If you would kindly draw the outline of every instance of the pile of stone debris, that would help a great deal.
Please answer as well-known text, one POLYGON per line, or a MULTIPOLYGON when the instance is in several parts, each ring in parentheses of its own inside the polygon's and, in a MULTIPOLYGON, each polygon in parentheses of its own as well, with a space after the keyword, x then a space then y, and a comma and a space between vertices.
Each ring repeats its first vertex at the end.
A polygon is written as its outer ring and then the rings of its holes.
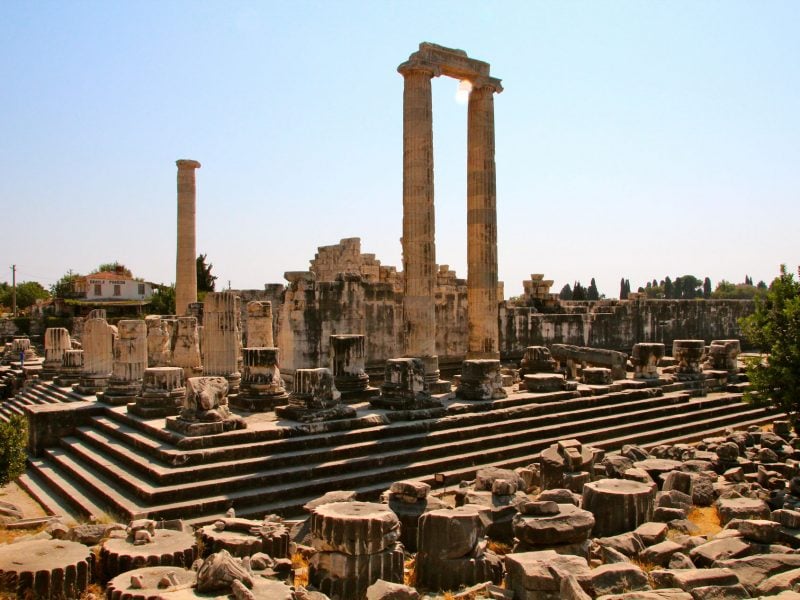
MULTIPOLYGON (((92 582, 101 583, 108 599, 160 598, 169 599, 207 598, 320 600, 441 598, 444 589, 454 598, 493 598, 529 600, 582 599, 637 599, 800 598, 800 440, 785 421, 775 421, 771 431, 754 428, 689 444, 662 445, 649 450, 629 445, 612 454, 565 439, 542 452, 537 463, 514 470, 494 468, 478 470, 475 480, 433 494, 429 485, 415 481, 396 481, 378 503, 358 501, 354 492, 332 492, 306 505, 309 519, 293 522, 271 515, 262 520, 238 518, 233 511, 194 530, 183 522, 139 519, 127 524, 84 524, 68 527, 55 518, 42 523, 43 530, 0 546, 0 591, 40 598, 85 598, 92 582)), ((6 521, 25 525, 11 506, 3 506, 6 521)))

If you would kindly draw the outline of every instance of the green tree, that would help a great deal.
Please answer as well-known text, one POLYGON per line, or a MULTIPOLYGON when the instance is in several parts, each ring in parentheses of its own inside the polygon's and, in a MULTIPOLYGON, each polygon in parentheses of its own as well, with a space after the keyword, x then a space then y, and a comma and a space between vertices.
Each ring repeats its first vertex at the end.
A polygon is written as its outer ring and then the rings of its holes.
POLYGON ((27 419, 21 415, 12 415, 8 423, 0 422, 0 486, 5 486, 22 474, 25 468, 27 435, 27 419))
POLYGON ((630 290, 629 286, 629 282, 627 282, 625 278, 622 278, 620 284, 620 291, 619 296, 620 300, 627 299, 630 290))
POLYGON ((674 292, 674 288, 672 280, 667 276, 663 283, 663 293, 665 298, 670 299, 675 298, 674 292))
POLYGON ((82 277, 79 273, 74 272, 70 269, 67 273, 62 276, 56 283, 51 286, 50 292, 53 297, 60 298, 69 298, 75 296, 74 285, 76 280, 82 277))
POLYGON ((206 263, 207 258, 207 254, 201 254, 196 258, 197 280, 197 288, 198 292, 211 292, 215 291, 215 282, 217 278, 216 276, 212 275, 211 271, 213 267, 212 263, 206 263))
MULTIPOLYGON (((42 285, 37 282, 25 282, 17 285, 16 290, 16 303, 18 309, 25 309, 35 304, 38 299, 43 300, 49 298, 50 294, 42 285)), ((0 305, 7 307, 11 307, 13 303, 13 291, 12 286, 5 286, 0 292, 0 305)))
POLYGON ((590 284, 587 289, 586 296, 587 300, 599 300, 600 295, 594 278, 591 278, 590 284))
POLYGON ((712 285, 711 281, 709 277, 705 277, 703 284, 703 297, 706 299, 710 299, 712 292, 712 285))
POLYGON ((564 300, 573 300, 573 292, 571 287, 569 284, 565 284, 561 290, 559 294, 559 299, 564 300))
POLYGON ((756 297, 755 313, 741 319, 740 323, 745 337, 764 353, 769 353, 764 357, 755 357, 746 361, 752 391, 747 393, 745 397, 759 403, 771 402, 787 413, 797 426, 795 413, 800 405, 800 282, 796 281, 792 273, 787 273, 785 264, 780 266, 780 276, 774 279, 765 295, 756 297))
POLYGON ((147 310, 149 314, 166 315, 170 315, 175 314, 176 307, 175 300, 175 283, 168 286, 162 285, 157 287, 154 292, 147 310))
POLYGON ((587 291, 585 287, 583 287, 579 281, 576 281, 573 286, 573 295, 572 299, 576 301, 583 301, 587 300, 587 291))

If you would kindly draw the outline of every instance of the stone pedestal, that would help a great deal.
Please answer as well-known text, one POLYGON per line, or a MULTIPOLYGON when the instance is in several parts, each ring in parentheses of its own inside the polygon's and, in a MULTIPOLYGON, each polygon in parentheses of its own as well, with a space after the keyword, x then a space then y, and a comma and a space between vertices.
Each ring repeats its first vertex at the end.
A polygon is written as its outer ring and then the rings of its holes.
POLYGON ((664 357, 665 351, 665 346, 661 343, 638 343, 633 346, 631 357, 631 361, 635 369, 634 377, 637 379, 659 379, 658 365, 659 361, 664 357))
POLYGON ((253 412, 265 412, 274 410, 278 406, 286 405, 290 397, 284 386, 279 367, 279 348, 243 348, 243 367, 240 393, 236 397, 231 399, 231 404, 236 407, 253 412))
POLYGON ((72 349, 69 331, 65 328, 47 328, 44 335, 45 357, 40 374, 41 379, 51 379, 62 369, 64 351, 72 349))
POLYGON ((201 362, 200 343, 200 338, 198 328, 198 322, 196 317, 179 317, 176 321, 176 329, 174 335, 175 339, 173 347, 171 366, 181 367, 184 371, 184 375, 185 379, 200 375, 202 371, 201 362))
POLYGON ((702 375, 702 361, 705 351, 705 344, 703 340, 674 340, 672 353, 676 363, 676 374, 679 379, 699 379, 702 375))
POLYGON ((290 558, 289 547, 290 540, 288 528, 280 522, 225 517, 199 529, 199 537, 202 543, 203 558, 220 551, 225 550, 235 557, 249 557, 258 552, 267 554, 272 558, 290 558))
POLYGON ((458 397, 470 400, 487 401, 506 398, 507 394, 502 385, 502 379, 500 361, 491 359, 473 359, 464 361, 462 365, 462 374, 457 391, 458 397))
POLYGON ((114 346, 113 354, 114 358, 111 376, 108 387, 103 393, 98 395, 98 399, 113 405, 122 405, 131 402, 141 392, 143 372, 147 367, 147 332, 145 320, 121 320, 118 324, 118 337, 114 346))
POLYGON ((15 361, 29 361, 37 358, 37 354, 28 337, 17 337, 12 339, 10 349, 10 360, 15 361))
POLYGON ((0 545, 0 592, 7 593, 8 597, 44 599, 49 598, 79 598, 91 582, 94 557, 90 548, 76 541, 49 540, 34 540, 0 545))
POLYGON ((535 374, 526 374, 523 378, 524 387, 528 392, 535 393, 547 393, 566 390, 569 383, 562 374, 554 373, 537 373, 535 374))
POLYGON ((424 365, 421 359, 415 358, 397 358, 388 360, 386 364, 384 382, 381 387, 381 396, 369 400, 372 406, 394 410, 414 410, 442 406, 441 401, 432 398, 426 387, 424 375, 424 365))
POLYGON ((141 394, 135 398, 135 403, 128 404, 127 411, 145 418, 160 418, 177 415, 180 411, 186 392, 183 369, 179 367, 151 367, 144 370, 142 390, 141 394))
POLYGON ((203 347, 203 376, 222 376, 228 380, 230 394, 238 393, 241 377, 239 370, 239 352, 241 343, 240 318, 240 298, 231 292, 211 292, 206 295, 204 304, 203 347))
POLYGON ((377 395, 378 389, 369 386, 369 377, 365 371, 366 352, 365 347, 365 336, 357 334, 346 334, 344 335, 331 335, 329 339, 329 353, 330 367, 332 371, 336 387, 342 395, 342 401, 362 399, 377 395))
POLYGON ((99 318, 86 320, 82 339, 84 366, 78 384, 74 386, 75 391, 84 395, 89 395, 101 392, 107 387, 113 368, 113 348, 116 335, 116 329, 108 324, 105 319, 99 318))
POLYGON ((558 548, 570 554, 585 555, 582 548, 589 537, 595 524, 595 519, 592 513, 570 504, 536 502, 525 506, 526 512, 518 514, 513 520, 513 531, 518 541, 514 549, 514 553, 541 550, 547 548, 558 548), (555 504, 555 511, 543 510, 544 506, 555 504), (529 506, 535 510, 529 512, 529 506))
POLYGON ((253 348, 274 347, 272 306, 270 301, 252 301, 247 303, 247 322, 246 326, 247 330, 246 340, 247 346, 253 348))
POLYGON ((186 391, 182 408, 178 417, 167 417, 166 422, 167 428, 187 436, 198 436, 211 435, 233 430, 246 428, 246 424, 241 418, 231 414, 229 409, 227 396, 228 384, 224 377, 194 377, 187 380, 186 391))
POLYGON ((398 541, 400 524, 395 514, 384 505, 364 502, 337 502, 319 506, 312 510, 310 525, 313 546, 318 552, 311 557, 309 569, 309 581, 322 592, 330 597, 351 598, 362 598, 370 585, 379 579, 392 582, 403 582, 403 547, 398 541))
POLYGON ((146 317, 145 320, 147 331, 147 367, 164 367, 171 366, 172 358, 172 337, 166 320, 159 316, 152 315, 146 317))
POLYGON ((737 358, 741 351, 741 346, 739 340, 733 339, 731 340, 712 340, 711 344, 708 349, 708 356, 707 363, 710 369, 728 371, 729 374, 736 374, 739 370, 737 358))
POLYGON ((556 362, 552 357, 548 348, 544 346, 530 346, 525 349, 523 357, 520 364, 520 377, 524 377, 526 374, 545 373, 550 373, 555 372, 556 362))
POLYGON ((181 316, 186 315, 189 304, 197 301, 196 230, 196 189, 195 172, 201 165, 196 160, 181 160, 175 161, 178 168, 177 177, 177 248, 175 298, 176 304, 176 315, 181 316))
POLYGON ((80 379, 80 375, 83 369, 84 363, 83 357, 84 351, 79 348, 74 350, 65 350, 63 357, 62 366, 58 374, 54 379, 54 382, 61 387, 68 387, 77 384, 80 379))
POLYGON ((334 384, 334 378, 329 369, 323 368, 316 369, 299 369, 295 371, 294 390, 289 397, 287 406, 276 407, 275 412, 279 417, 303 422, 316 422, 340 419, 353 418, 357 415, 354 408, 340 404, 341 396, 334 384))
POLYGON ((570 439, 562 440, 542 451, 539 458, 541 477, 541 486, 542 490, 566 488, 579 493, 584 482, 589 481, 594 475, 595 450, 590 447, 584 446, 577 440, 570 439))
POLYGON ((175 530, 154 528, 147 542, 137 542, 131 534, 126 538, 116 538, 106 539, 102 544, 100 550, 100 563, 104 580, 109 580, 124 572, 134 569, 142 565, 157 566, 171 566, 185 568, 190 568, 197 555, 197 542, 193 534, 175 530))
POLYGON ((612 384, 613 380, 611 372, 611 369, 600 367, 585 367, 582 371, 582 382, 587 385, 596 386, 608 386, 612 384))

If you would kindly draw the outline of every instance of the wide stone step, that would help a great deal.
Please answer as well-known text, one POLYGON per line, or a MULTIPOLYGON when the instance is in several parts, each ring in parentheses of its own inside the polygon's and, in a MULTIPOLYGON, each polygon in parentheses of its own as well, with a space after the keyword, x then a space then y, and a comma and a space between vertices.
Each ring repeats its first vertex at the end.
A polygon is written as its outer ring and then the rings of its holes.
MULTIPOLYGON (((456 442, 449 440, 439 443, 436 434, 393 451, 377 448, 367 456, 335 460, 327 455, 327 460, 305 465, 282 457, 276 468, 230 477, 219 477, 226 469, 217 470, 213 479, 199 479, 178 485, 156 486, 127 471, 125 465, 106 455, 100 455, 91 447, 77 439, 65 439, 64 450, 70 454, 73 475, 91 485, 93 472, 114 480, 126 489, 128 501, 135 494, 143 506, 193 498, 197 499, 250 488, 276 486, 280 492, 287 494, 287 485, 296 481, 305 482, 331 479, 340 481, 356 473, 356 483, 363 473, 375 470, 393 472, 397 479, 413 476, 403 473, 409 461, 409 448, 414 448, 413 455, 416 463, 437 464, 439 469, 450 469, 462 464, 473 465, 483 462, 515 459, 521 464, 549 444, 565 437, 577 437, 586 443, 624 435, 633 439, 647 439, 648 429, 659 429, 665 417, 652 410, 631 413, 632 423, 625 423, 618 417, 607 417, 531 429, 512 434, 490 432, 480 437, 468 435, 456 442)), ((697 410, 684 414, 676 411, 670 422, 691 424, 705 420, 724 417, 737 410, 737 405, 716 402, 711 408, 701 408, 706 402, 695 402, 697 410)), ((125 499, 105 498, 125 506, 125 499)), ((62 453, 58 453, 54 459, 61 460, 62 453)), ((414 476, 430 474, 418 471, 414 476)))
MULTIPOLYGON (((184 471, 195 477, 193 467, 204 468, 215 462, 234 463, 231 468, 246 470, 265 458, 280 453, 302 451, 317 448, 329 451, 334 448, 341 452, 360 443, 390 443, 393 439, 405 444, 406 435, 430 436, 433 432, 471 427, 477 431, 492 427, 495 431, 514 430, 552 422, 633 411, 638 407, 668 405, 688 401, 689 396, 684 394, 661 396, 652 391, 645 391, 577 399, 560 403, 531 404, 527 406, 492 410, 488 412, 451 415, 443 418, 399 423, 350 431, 333 431, 325 433, 234 444, 227 447, 214 447, 197 450, 175 449, 163 443, 162 431, 153 426, 154 421, 145 423, 116 409, 111 410, 105 415, 93 417, 98 432, 115 438, 127 448, 135 448, 149 455, 152 459, 144 461, 134 451, 129 462, 130 467, 153 471, 153 459, 166 466, 184 466, 184 471)), ((181 469, 170 468, 171 476, 181 477, 181 469)), ((96 435, 90 443, 101 443, 96 435)), ((105 445, 112 446, 109 440, 105 445)))
POLYGON ((16 480, 19 486, 23 489, 42 506, 46 514, 58 518, 65 523, 78 522, 84 519, 86 515, 78 513, 75 508, 65 501, 61 490, 53 487, 40 477, 34 469, 30 468, 16 480))

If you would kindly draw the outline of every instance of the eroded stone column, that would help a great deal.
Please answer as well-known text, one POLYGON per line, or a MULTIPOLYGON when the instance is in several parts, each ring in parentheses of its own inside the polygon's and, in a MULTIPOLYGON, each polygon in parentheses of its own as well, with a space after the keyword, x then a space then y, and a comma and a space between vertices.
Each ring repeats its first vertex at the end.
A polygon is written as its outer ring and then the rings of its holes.
POLYGON ((71 342, 69 333, 66 328, 47 328, 44 335, 45 357, 40 375, 40 378, 45 379, 51 378, 59 372, 63 364, 63 360, 64 352, 71 349, 71 342))
POLYGON ((498 276, 494 113, 493 94, 502 90, 496 84, 473 82, 468 105, 468 166, 467 170, 468 238, 468 277, 467 281, 468 315, 468 359, 499 359, 498 302, 498 276))
POLYGON ((128 412, 135 414, 144 418, 161 418, 178 414, 183 402, 186 390, 185 386, 184 371, 181 367, 165 367, 151 367, 144 370, 143 378, 142 393, 135 398, 135 403, 129 404, 127 408, 128 412))
POLYGON ((118 337, 114 345, 112 373, 108 388, 102 395, 102 400, 107 403, 118 405, 126 404, 133 401, 141 390, 143 374, 147 366, 147 328, 144 320, 122 320, 117 323, 118 337))
POLYGON ((113 348, 116 335, 116 328, 108 324, 106 320, 101 318, 93 318, 86 320, 82 339, 84 363, 79 382, 74 389, 78 392, 85 395, 95 394, 102 391, 106 388, 113 369, 113 348))
POLYGON ((185 379, 199 375, 202 371, 201 366, 200 335, 196 317, 179 317, 176 321, 176 330, 174 334, 174 343, 172 347, 172 366, 183 367, 185 379))
POLYGON ((181 159, 175 162, 178 168, 177 179, 177 193, 178 199, 177 222, 176 299, 176 315, 182 316, 187 314, 188 305, 197 301, 196 252, 196 191, 195 170, 201 166, 198 161, 181 159))
POLYGON ((403 123, 403 235, 402 240, 404 280, 403 310, 405 341, 404 356, 421 358, 425 365, 427 382, 437 382, 439 374, 435 343, 435 320, 434 289, 436 277, 432 112, 431 78, 439 73, 429 66, 405 62, 398 69, 404 78, 403 123))
POLYGON ((56 384, 62 387, 68 387, 78 383, 83 369, 83 349, 70 349, 64 351, 62 366, 54 380, 56 384))
POLYGON ((365 347, 365 336, 358 334, 341 334, 339 335, 331 335, 329 339, 329 353, 330 365, 335 381, 336 387, 341 393, 344 400, 368 397, 377 393, 377 389, 369 387, 369 377, 365 371, 366 352, 365 347))
POLYGON ((336 387, 333 374, 326 368, 315 369, 299 369, 295 370, 294 390, 290 396, 287 406, 276 407, 275 411, 277 416, 302 422, 316 422, 349 418, 354 418, 357 412, 353 407, 340 405, 341 394, 336 387))
POLYGON ((203 376, 223 376, 228 380, 230 393, 238 392, 241 375, 239 371, 239 362, 241 338, 241 333, 239 329, 240 319, 240 298, 231 292, 209 292, 204 301, 203 351, 203 376))
POLYGON ((271 302, 267 301, 252 301, 247 304, 247 347, 274 347, 272 307, 271 302))
POLYGON ((240 392, 236 397, 231 399, 231 404, 236 407, 253 412, 265 412, 272 411, 277 406, 283 405, 288 402, 289 396, 284 386, 279 367, 279 349, 274 347, 243 348, 243 363, 240 392))
POLYGON ((171 365, 171 356, 172 352, 171 345, 171 333, 168 328, 167 321, 160 316, 151 315, 146 317, 145 321, 147 329, 147 343, 148 367, 165 367, 171 365))

